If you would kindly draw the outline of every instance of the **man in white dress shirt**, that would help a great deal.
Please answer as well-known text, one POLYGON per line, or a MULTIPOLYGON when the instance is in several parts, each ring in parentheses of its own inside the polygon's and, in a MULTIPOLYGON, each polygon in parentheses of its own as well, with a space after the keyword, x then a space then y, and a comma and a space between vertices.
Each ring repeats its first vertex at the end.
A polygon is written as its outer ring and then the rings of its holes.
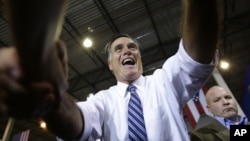
MULTIPOLYGON (((0 104, 6 107, 6 113, 13 117, 37 117, 41 111, 43 114, 39 116, 46 121, 49 129, 59 137, 66 140, 95 140, 99 138, 108 141, 123 141, 128 140, 128 122, 127 118, 128 114, 128 102, 130 97, 130 93, 126 91, 129 84, 134 85, 141 101, 145 123, 147 139, 151 141, 187 141, 189 138, 182 114, 182 108, 204 84, 214 69, 215 63, 216 46, 218 39, 219 24, 217 5, 217 0, 207 0, 203 1, 197 0, 183 0, 183 17, 182 38, 179 44, 179 48, 175 55, 166 60, 161 69, 156 70, 152 75, 146 76, 142 76, 143 70, 141 56, 139 46, 136 41, 127 35, 123 34, 114 37, 106 46, 108 58, 108 65, 117 80, 117 84, 105 90, 100 91, 87 101, 75 103, 68 98, 66 92, 58 91, 65 94, 57 94, 50 82, 36 82, 28 87, 24 84, 18 82, 18 78, 22 76, 21 68, 18 63, 18 57, 15 48, 2 48, 0 52, 6 56, 1 58, 0 65, 1 74, 0 81, 5 86, 0 88, 0 96, 10 99, 14 99, 13 94, 20 93, 18 89, 14 91, 10 91, 11 87, 19 86, 28 89, 28 93, 40 92, 39 99, 35 97, 24 99, 21 102, 13 104, 3 99, 0 104), (26 106, 22 111, 15 115, 16 107, 24 103, 28 104, 31 100, 37 103, 36 107, 30 107, 26 106), (47 100, 54 96, 58 99, 53 103, 53 108, 45 109, 47 100), (7 95, 5 93, 12 93, 7 95)), ((60 56, 63 66, 66 66, 65 56, 60 56)), ((57 47, 64 48, 63 43, 59 42, 57 47)))

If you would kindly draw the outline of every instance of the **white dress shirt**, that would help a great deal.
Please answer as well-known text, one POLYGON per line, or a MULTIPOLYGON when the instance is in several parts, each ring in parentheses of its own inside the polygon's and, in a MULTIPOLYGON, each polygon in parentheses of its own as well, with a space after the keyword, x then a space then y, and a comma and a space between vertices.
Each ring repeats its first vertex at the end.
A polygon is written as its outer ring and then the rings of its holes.
MULTIPOLYGON (((149 141, 188 141, 189 139, 186 126, 183 117, 183 107, 189 99, 191 99, 196 92, 200 89, 209 77, 214 68, 214 64, 206 65, 196 62, 186 53, 181 40, 178 52, 166 61, 161 69, 157 69, 152 75, 142 76, 137 80, 132 83, 137 87, 137 92, 141 100, 144 116, 147 135, 149 141)), ((109 89, 100 91, 93 97, 84 102, 78 102, 78 105, 84 116, 84 125, 85 125, 81 140, 93 140, 100 138, 106 141, 124 141, 128 140, 128 131, 127 118, 128 102, 130 97, 130 93, 126 91, 128 85, 117 81, 117 85, 110 87, 109 89)))

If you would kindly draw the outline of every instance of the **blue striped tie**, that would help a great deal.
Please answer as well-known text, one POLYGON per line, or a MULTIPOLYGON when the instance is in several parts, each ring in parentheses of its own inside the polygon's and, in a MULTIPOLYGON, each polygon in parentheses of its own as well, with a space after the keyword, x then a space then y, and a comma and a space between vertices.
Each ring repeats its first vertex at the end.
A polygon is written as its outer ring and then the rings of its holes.
POLYGON ((131 97, 128 106, 128 125, 129 141, 146 141, 147 139, 146 131, 144 121, 143 112, 139 96, 138 95, 136 92, 136 87, 131 84, 131 85, 128 86, 127 91, 129 91, 131 93, 131 97))

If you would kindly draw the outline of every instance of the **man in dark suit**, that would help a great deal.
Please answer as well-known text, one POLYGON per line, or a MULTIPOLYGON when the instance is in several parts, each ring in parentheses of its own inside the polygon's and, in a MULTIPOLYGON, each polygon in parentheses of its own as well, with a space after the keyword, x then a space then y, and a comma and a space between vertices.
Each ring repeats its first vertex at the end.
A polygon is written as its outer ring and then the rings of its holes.
POLYGON ((207 109, 212 113, 214 117, 208 117, 211 118, 211 119, 209 123, 191 132, 190 135, 191 141, 229 141, 229 133, 230 125, 244 125, 249 124, 248 121, 247 117, 238 114, 237 102, 236 101, 233 97, 225 88, 218 86, 213 86, 207 91, 206 95, 207 109))

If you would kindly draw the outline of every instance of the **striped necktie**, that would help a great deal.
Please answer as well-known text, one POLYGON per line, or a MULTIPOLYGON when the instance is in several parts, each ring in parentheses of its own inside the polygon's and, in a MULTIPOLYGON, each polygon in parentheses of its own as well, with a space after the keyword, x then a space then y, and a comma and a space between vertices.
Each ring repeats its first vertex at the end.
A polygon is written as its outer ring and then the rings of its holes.
POLYGON ((131 84, 131 85, 128 86, 127 91, 128 91, 132 94, 131 95, 128 106, 128 127, 129 141, 146 141, 147 139, 146 131, 144 121, 143 112, 139 96, 138 95, 136 92, 136 87, 131 84))

